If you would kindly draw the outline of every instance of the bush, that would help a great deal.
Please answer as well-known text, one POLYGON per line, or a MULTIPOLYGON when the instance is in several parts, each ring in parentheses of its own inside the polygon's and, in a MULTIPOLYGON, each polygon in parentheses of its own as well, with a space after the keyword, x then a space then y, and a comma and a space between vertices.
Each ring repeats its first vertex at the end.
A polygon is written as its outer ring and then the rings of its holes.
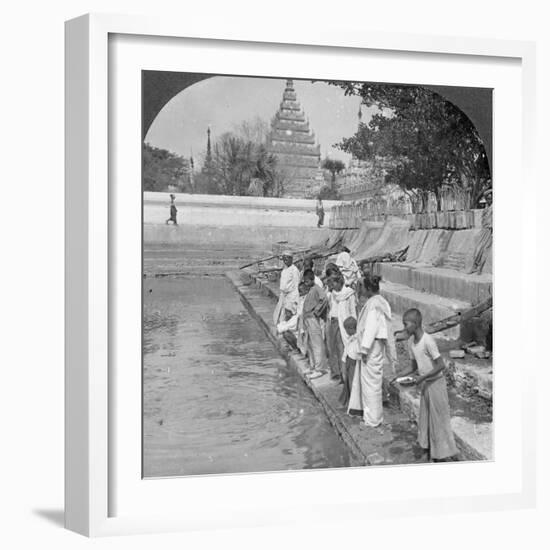
POLYGON ((325 185, 320 189, 319 196, 322 200, 340 200, 340 196, 337 190, 333 189, 330 185, 325 185))

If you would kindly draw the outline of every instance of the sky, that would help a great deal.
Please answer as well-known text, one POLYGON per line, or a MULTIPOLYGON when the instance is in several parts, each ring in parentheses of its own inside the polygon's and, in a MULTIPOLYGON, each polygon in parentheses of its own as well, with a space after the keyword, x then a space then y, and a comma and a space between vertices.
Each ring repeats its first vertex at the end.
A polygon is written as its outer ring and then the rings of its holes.
MULTIPOLYGON (((211 128, 212 140, 243 122, 259 117, 269 123, 279 107, 287 80, 276 78, 230 77, 219 76, 201 81, 185 89, 166 104, 153 122, 144 140, 153 146, 166 149, 186 157, 193 155, 196 166, 200 166, 206 147, 206 135, 208 124, 211 128)), ((360 100, 358 96, 345 96, 342 89, 323 82, 300 81, 295 79, 294 84, 298 100, 310 121, 310 127, 315 132, 317 141, 321 146, 321 156, 342 160, 347 164, 351 156, 332 147, 343 138, 352 136, 357 128, 360 100)), ((362 106, 363 121, 367 123, 373 110, 362 106)))

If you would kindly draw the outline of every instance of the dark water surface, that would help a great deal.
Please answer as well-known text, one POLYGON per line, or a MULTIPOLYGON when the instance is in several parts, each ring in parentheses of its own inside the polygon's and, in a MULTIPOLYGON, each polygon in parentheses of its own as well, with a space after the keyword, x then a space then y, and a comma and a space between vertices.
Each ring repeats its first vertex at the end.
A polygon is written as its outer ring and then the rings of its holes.
POLYGON ((330 425, 319 405, 307 387, 279 355, 257 324, 248 314, 230 283, 222 277, 144 279, 144 403, 144 477, 267 471, 348 466, 351 459, 348 449, 330 425))

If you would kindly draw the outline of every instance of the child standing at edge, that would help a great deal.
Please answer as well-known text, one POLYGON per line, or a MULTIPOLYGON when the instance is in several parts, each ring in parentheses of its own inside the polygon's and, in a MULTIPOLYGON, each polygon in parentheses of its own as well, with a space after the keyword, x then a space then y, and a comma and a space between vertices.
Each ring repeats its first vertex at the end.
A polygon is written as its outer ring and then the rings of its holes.
POLYGON ((344 387, 340 396, 340 401, 350 415, 354 415, 363 416, 363 412, 360 391, 360 380, 356 380, 355 387, 360 392, 352 397, 352 391, 355 374, 361 367, 361 358, 360 347, 356 334, 357 322, 356 318, 351 316, 344 320, 343 326, 348 336, 342 358, 343 362, 343 383, 344 387))
POLYGON ((458 453, 451 426, 447 388, 444 373, 445 365, 432 336, 424 332, 422 326, 422 315, 418 309, 410 309, 403 315, 403 322, 406 332, 410 337, 408 343, 410 357, 412 362, 410 371, 398 375, 403 376, 412 375, 421 393, 418 423, 418 443, 433 461, 443 461, 452 457, 458 453))

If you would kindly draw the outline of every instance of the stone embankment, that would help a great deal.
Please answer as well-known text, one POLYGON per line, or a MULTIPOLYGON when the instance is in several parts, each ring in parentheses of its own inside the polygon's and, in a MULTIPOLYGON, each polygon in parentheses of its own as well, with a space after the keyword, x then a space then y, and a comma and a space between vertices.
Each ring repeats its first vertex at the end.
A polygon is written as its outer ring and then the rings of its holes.
POLYGON ((328 375, 317 379, 311 380, 304 375, 309 366, 306 358, 299 353, 291 350, 284 340, 277 334, 272 322, 276 293, 275 285, 257 276, 251 271, 234 271, 225 273, 241 296, 244 305, 285 359, 300 375, 318 400, 331 423, 350 449, 357 465, 407 464, 425 461, 415 443, 416 433, 413 420, 396 406, 387 403, 385 409, 384 426, 380 429, 366 427, 358 417, 350 417, 338 400, 343 387, 331 379, 328 375))
MULTIPOLYGON (((348 229, 333 229, 328 240, 324 243, 326 247, 339 243, 348 247, 358 261, 407 249, 404 263, 373 263, 370 268, 382 277, 381 292, 390 303, 394 316, 394 330, 402 329, 401 316, 408 308, 417 308, 422 312, 426 325, 466 310, 492 295, 492 223, 489 211, 478 212, 432 214, 412 220, 404 218, 388 218, 383 221, 361 221, 356 229, 349 229, 353 220, 346 218, 340 220, 348 229)), ((492 310, 471 321, 437 334, 439 346, 447 366, 447 376, 454 434, 463 457, 471 460, 492 459, 493 451, 492 391, 493 367, 491 358, 480 359, 469 353, 460 358, 456 350, 472 341, 490 348, 492 341, 492 310)), ((412 422, 416 421, 419 404, 417 389, 385 384, 394 406, 412 422)), ((276 281, 252 269, 248 272, 255 284, 274 300, 278 292, 276 281)), ((404 342, 398 345, 401 368, 405 367, 409 361, 404 342)), ((353 208, 348 208, 348 213, 353 214, 353 208)))
POLYGON ((145 192, 143 204, 143 242, 146 247, 180 249, 180 254, 184 255, 189 246, 200 246, 207 250, 211 248, 249 248, 250 254, 255 254, 259 257, 271 251, 274 245, 281 243, 288 246, 301 248, 310 246, 328 239, 331 232, 328 228, 332 200, 325 203, 326 212, 325 227, 317 228, 318 219, 315 210, 316 201, 311 200, 205 195, 176 194, 176 199, 178 226, 165 224, 169 216, 169 193, 145 192))
MULTIPOLYGON (((392 373, 385 372, 384 392, 389 400, 385 406, 385 425, 382 435, 373 429, 363 426, 358 419, 349 417, 336 400, 340 387, 326 376, 312 381, 304 378, 322 405, 332 423, 357 456, 367 464, 404 464, 418 461, 418 450, 414 445, 419 404, 419 394, 417 389, 387 384, 392 373)), ((463 460, 492 460, 492 370, 488 362, 475 359, 451 360, 448 351, 454 346, 441 342, 442 354, 447 365, 449 390, 452 413, 452 427, 463 460)), ((289 354, 288 348, 282 339, 277 336, 271 318, 278 292, 276 283, 251 269, 245 272, 227 274, 241 295, 246 306, 278 348, 301 374, 307 367, 306 359, 297 353, 289 354)), ((406 368, 409 360, 404 345, 399 344, 400 368, 406 368)), ((394 330, 403 328, 397 315, 394 321, 394 330)))
MULTIPOLYGON (((179 226, 166 226, 163 221, 168 217, 167 194, 146 194, 144 204, 144 273, 158 276, 174 274, 227 274, 241 295, 246 306, 284 356, 301 374, 306 367, 305 358, 292 353, 274 332, 271 319, 277 293, 277 284, 255 268, 237 272, 239 266, 283 248, 303 250, 313 245, 320 247, 341 243, 347 246, 355 258, 359 260, 407 249, 405 261, 398 263, 376 263, 370 267, 382 277, 381 292, 388 300, 395 315, 395 330, 401 328, 400 316, 407 308, 416 307, 421 311, 427 324, 468 309, 492 294, 492 225, 488 213, 431 217, 424 219, 387 218, 383 221, 360 221, 357 229, 317 229, 314 202, 277 199, 177 196, 179 226)), ((492 459, 492 361, 465 354, 465 358, 450 358, 451 351, 473 340, 490 347, 492 331, 492 316, 490 311, 473 321, 440 334, 439 344, 446 362, 454 434, 465 459, 492 459)), ((386 427, 383 434, 362 426, 358 420, 348 417, 338 403, 339 386, 323 377, 315 381, 305 380, 319 400, 331 421, 355 454, 359 463, 372 464, 410 463, 418 460, 414 452, 415 422, 418 411, 419 398, 416 388, 386 387, 386 427)), ((401 343, 399 349, 402 366, 409 360, 401 343)), ((324 204, 330 221, 329 204, 324 204)))
MULTIPOLYGON (((430 323, 465 310, 491 296, 492 292, 492 228, 487 216, 483 216, 484 226, 466 229, 415 229, 407 219, 390 218, 383 222, 364 221, 359 229, 333 230, 328 244, 339 242, 348 247, 357 261, 407 249, 405 260, 399 263, 377 263, 372 266, 373 271, 382 277, 381 291, 397 314, 402 314, 407 308, 416 307, 423 313, 426 323, 430 323)), ((486 317, 464 327, 446 333, 449 338, 479 339, 486 340, 489 332, 490 319, 486 317)))

